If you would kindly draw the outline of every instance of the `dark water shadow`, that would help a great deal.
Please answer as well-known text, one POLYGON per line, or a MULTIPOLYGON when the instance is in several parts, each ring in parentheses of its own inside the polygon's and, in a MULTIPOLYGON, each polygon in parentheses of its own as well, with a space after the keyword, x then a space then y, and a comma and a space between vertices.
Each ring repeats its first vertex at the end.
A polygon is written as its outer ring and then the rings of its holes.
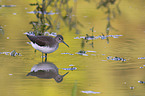
POLYGON ((30 72, 25 76, 35 76, 39 78, 48 79, 52 79, 52 78, 58 83, 62 82, 64 77, 65 76, 70 72, 66 72, 64 75, 60 75, 58 69, 56 65, 50 62, 43 62, 35 65, 31 68, 31 72, 30 72))

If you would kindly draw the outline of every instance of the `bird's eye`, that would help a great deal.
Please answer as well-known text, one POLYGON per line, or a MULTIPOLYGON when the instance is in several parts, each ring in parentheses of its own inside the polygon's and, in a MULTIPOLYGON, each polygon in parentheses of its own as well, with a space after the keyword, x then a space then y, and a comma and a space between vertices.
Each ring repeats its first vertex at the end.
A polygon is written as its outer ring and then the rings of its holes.
POLYGON ((58 78, 58 81, 61 81, 62 79, 63 78, 58 78))
POLYGON ((59 40, 62 40, 60 37, 59 40))

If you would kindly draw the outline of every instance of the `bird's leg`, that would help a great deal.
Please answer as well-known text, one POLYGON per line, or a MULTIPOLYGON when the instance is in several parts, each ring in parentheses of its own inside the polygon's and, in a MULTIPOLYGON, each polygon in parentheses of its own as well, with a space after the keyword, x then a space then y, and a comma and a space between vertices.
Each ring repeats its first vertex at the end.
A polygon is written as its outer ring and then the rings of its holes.
POLYGON ((43 52, 42 54, 42 63, 43 61, 43 52))
POLYGON ((45 62, 47 62, 47 53, 45 53, 45 62))

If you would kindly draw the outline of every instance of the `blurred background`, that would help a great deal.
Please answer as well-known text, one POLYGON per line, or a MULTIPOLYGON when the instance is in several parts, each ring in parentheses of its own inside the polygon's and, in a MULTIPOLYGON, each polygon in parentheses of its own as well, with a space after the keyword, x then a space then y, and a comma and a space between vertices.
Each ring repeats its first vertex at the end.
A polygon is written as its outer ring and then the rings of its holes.
POLYGON ((32 95, 39 96, 91 96, 95 95, 106 96, 144 96, 145 84, 144 86, 145 76, 144 62, 145 57, 145 53, 144 49, 145 45, 145 1, 143 0, 0 0, 0 70, 1 75, 0 82, 0 94, 3 96, 28 96, 32 95), (36 35, 49 35, 53 36, 59 34, 63 36, 65 42, 71 47, 67 48, 64 44, 60 44, 58 50, 48 55, 48 61, 53 63, 58 69, 59 74, 63 75, 68 72, 70 72, 64 77, 62 82, 58 83, 53 79, 45 79, 32 76, 25 76, 30 72, 32 67, 40 63, 41 63, 41 57, 42 53, 36 50, 29 44, 26 42, 30 42, 25 34, 23 34, 27 32, 32 33, 36 35))

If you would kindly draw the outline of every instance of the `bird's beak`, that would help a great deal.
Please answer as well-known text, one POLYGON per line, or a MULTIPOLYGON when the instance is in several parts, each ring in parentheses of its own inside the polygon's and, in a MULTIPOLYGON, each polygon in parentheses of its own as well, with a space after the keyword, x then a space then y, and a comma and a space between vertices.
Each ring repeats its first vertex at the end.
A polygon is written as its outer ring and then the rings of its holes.
POLYGON ((62 77, 66 76, 69 72, 68 72, 63 75, 62 76, 62 77))
POLYGON ((31 72, 26 75, 27 76, 31 75, 31 74, 31 72))
POLYGON ((62 41, 68 48, 70 46, 68 45, 63 41, 62 41))

